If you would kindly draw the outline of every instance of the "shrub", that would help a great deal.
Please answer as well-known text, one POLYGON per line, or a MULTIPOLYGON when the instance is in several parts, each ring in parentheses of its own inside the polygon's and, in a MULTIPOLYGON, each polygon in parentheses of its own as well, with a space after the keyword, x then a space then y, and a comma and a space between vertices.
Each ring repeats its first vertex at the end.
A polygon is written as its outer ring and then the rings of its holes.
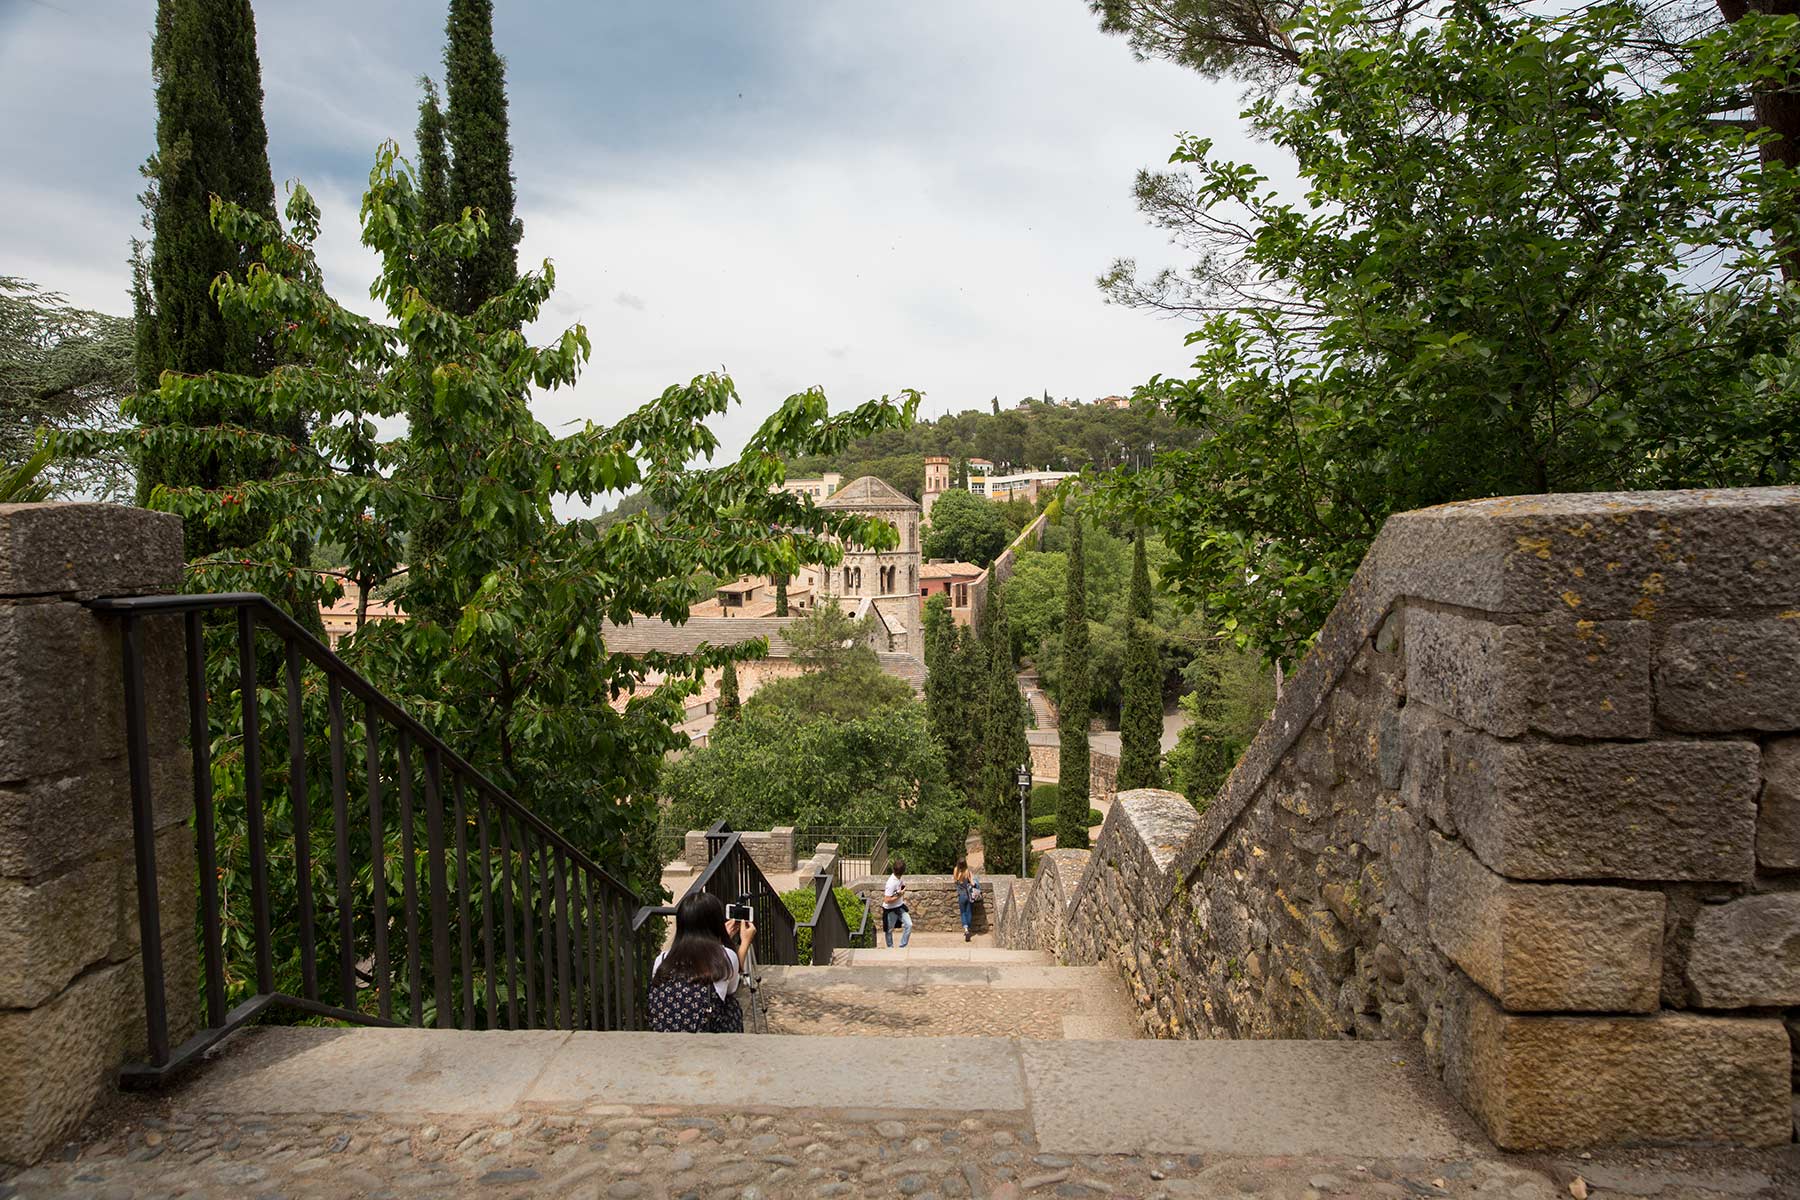
MULTIPOLYGON (((1056 822, 1056 814, 1053 809, 1051 812, 1032 816, 1029 821, 1030 835, 1034 838, 1054 835, 1057 831, 1056 822)), ((1099 810, 1090 808, 1088 812, 1087 828, 1092 828, 1100 825, 1103 821, 1103 815, 1099 810)))
POLYGON ((1055 783, 1044 783, 1033 786, 1030 804, 1030 816, 1035 817, 1056 812, 1060 799, 1060 786, 1055 783))

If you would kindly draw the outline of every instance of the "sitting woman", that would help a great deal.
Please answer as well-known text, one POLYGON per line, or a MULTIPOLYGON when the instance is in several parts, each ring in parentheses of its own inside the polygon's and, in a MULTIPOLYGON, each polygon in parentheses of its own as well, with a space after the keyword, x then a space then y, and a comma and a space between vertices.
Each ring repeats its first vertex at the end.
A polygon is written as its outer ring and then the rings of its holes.
POLYGON ((715 896, 701 892, 684 898, 676 909, 676 935, 670 948, 658 956, 653 965, 647 1004, 651 1029, 658 1032, 715 1033, 743 1032, 743 1016, 735 992, 739 984, 740 964, 756 936, 754 923, 725 920, 725 905, 715 896))

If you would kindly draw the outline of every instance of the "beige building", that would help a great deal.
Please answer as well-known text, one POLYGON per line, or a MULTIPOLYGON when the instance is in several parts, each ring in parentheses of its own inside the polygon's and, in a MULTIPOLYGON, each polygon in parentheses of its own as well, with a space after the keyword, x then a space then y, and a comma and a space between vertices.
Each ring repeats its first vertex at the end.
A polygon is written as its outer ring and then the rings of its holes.
POLYGON ((816 565, 804 567, 795 582, 818 596, 835 596, 852 615, 876 614, 885 635, 886 649, 892 653, 922 655, 920 591, 920 505, 878 478, 866 475, 851 482, 820 503, 823 508, 851 511, 890 522, 898 531, 899 543, 893 550, 879 551, 854 545, 846 545, 843 561, 836 567, 816 565))

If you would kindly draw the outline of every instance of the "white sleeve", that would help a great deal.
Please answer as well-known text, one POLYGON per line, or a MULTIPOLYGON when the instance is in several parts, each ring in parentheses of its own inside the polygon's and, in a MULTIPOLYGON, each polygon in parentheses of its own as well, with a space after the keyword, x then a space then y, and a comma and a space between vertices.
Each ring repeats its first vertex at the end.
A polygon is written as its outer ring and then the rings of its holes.
POLYGON ((731 947, 726 947, 725 952, 730 963, 730 973, 725 980, 717 981, 715 985, 722 999, 733 993, 738 987, 740 980, 740 963, 737 953, 731 947))
POLYGON ((884 886, 883 898, 893 897, 897 895, 899 891, 899 885, 898 880, 891 875, 884 886))

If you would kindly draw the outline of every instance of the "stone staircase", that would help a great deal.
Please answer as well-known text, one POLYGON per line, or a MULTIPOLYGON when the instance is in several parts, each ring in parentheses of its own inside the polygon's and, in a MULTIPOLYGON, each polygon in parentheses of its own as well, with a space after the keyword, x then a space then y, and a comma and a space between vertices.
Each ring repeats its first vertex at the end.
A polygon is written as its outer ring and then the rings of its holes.
POLYGON ((1139 1036, 1129 993, 1116 971, 1107 966, 1061 967, 1040 951, 994 949, 987 934, 971 944, 914 944, 906 949, 841 950, 830 967, 765 968, 763 992, 769 1033, 823 1036, 1022 1038, 1038 1040, 1129 1039, 1139 1036))

